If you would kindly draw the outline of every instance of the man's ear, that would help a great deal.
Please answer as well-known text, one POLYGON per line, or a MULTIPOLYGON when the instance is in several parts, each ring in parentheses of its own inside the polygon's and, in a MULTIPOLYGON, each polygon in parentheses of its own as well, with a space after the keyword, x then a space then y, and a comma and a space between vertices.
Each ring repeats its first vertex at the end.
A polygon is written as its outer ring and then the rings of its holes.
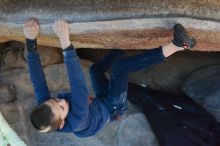
POLYGON ((60 125, 59 129, 62 129, 64 127, 65 121, 63 120, 60 125))

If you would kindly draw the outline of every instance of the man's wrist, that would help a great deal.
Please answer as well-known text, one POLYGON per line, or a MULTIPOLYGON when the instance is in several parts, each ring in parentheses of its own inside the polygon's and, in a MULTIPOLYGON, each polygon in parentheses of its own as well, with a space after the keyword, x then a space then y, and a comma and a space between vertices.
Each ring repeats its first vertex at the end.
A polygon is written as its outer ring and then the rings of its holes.
POLYGON ((64 49, 70 46, 71 44, 70 40, 60 40, 60 42, 62 49, 64 49))
POLYGON ((69 45, 69 46, 63 49, 63 52, 67 52, 71 50, 74 50, 74 48, 72 44, 69 45))

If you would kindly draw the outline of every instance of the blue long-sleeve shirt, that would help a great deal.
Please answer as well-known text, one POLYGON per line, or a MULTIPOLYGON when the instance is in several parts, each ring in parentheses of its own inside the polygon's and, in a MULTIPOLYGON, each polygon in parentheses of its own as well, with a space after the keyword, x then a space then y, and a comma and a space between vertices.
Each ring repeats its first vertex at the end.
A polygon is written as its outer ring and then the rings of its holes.
MULTIPOLYGON (((67 100, 70 104, 69 112, 65 120, 65 124, 62 129, 58 129, 57 132, 72 132, 76 135, 80 137, 86 137, 91 136, 97 133, 105 124, 109 118, 109 112, 107 107, 102 100, 98 98, 94 98, 94 99, 90 105, 88 99, 89 95, 84 76, 83 72, 81 68, 79 60, 75 50, 71 44, 63 53, 64 57, 64 62, 66 66, 67 72, 69 79, 71 90, 71 92, 62 92, 58 94, 58 98, 62 98, 67 100)), ((27 60, 30 74, 30 78, 32 82, 34 88, 36 100, 37 100, 37 104, 41 104, 42 102, 46 101, 51 98, 50 95, 45 78, 39 55, 37 52, 36 45, 37 45, 36 40, 30 40, 26 39, 26 44, 28 51, 27 60)))

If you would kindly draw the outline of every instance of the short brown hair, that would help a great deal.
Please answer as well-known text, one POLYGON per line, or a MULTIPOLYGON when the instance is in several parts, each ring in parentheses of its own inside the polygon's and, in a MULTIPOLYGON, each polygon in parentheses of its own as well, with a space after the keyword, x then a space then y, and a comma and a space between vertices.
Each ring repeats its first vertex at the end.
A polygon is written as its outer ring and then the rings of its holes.
POLYGON ((54 131, 58 129, 62 121, 59 117, 59 119, 55 119, 54 114, 51 109, 51 107, 47 104, 43 103, 35 107, 31 114, 31 122, 34 127, 40 132, 47 132, 54 131))

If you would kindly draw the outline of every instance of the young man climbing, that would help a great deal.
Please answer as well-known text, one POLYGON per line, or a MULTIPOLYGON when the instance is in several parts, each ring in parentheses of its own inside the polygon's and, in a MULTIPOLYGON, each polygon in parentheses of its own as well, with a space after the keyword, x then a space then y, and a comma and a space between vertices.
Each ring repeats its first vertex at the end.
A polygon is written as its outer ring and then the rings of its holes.
POLYGON ((109 54, 90 68, 90 73, 92 85, 96 96, 90 104, 88 99, 89 95, 84 76, 75 50, 73 46, 70 42, 68 25, 65 21, 59 20, 54 23, 53 30, 59 39, 61 46, 63 49, 64 61, 67 71, 71 88, 70 93, 62 92, 55 98, 51 98, 46 82, 37 49, 37 41, 36 39, 39 32, 39 24, 37 19, 30 19, 25 23, 24 30, 24 34, 26 38, 26 45, 28 52, 27 58, 31 80, 34 88, 37 104, 31 115, 31 121, 34 127, 40 132, 48 132, 52 131, 63 132, 71 132, 80 137, 87 137, 96 134, 109 121, 114 121, 124 114, 127 109, 128 74, 148 67, 163 62, 165 58, 178 51, 191 48, 195 46, 195 39, 188 36, 183 26, 179 24, 175 25, 173 29, 174 31, 174 39, 168 45, 150 50, 146 50, 144 53, 126 58, 121 58, 123 54, 123 50, 114 50, 109 54), (105 73, 109 68, 113 68, 109 80, 105 77, 105 73))

